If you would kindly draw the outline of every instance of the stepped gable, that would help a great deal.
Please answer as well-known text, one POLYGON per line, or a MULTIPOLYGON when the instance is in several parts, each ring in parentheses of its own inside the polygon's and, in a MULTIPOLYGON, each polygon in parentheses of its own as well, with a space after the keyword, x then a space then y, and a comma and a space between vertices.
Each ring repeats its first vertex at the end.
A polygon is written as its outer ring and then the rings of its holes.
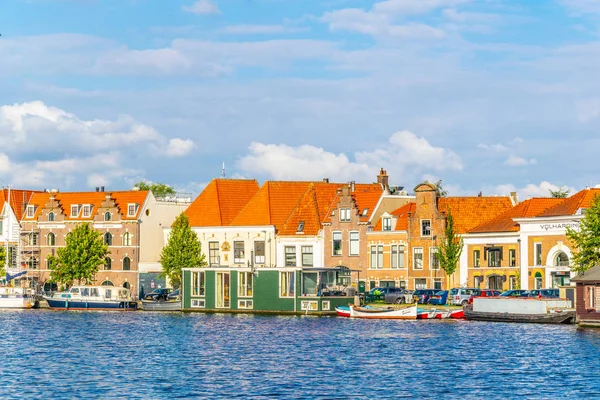
MULTIPOLYGON (((408 214, 414 212, 416 208, 416 202, 410 202, 395 210, 390 213, 392 216, 397 218, 396 225, 394 231, 408 231, 408 214)), ((374 231, 382 231, 382 220, 380 217, 375 227, 374 226, 374 231)))
POLYGON ((488 221, 507 211, 512 208, 512 203, 509 197, 480 197, 439 197, 437 200, 437 207, 439 212, 446 212, 451 211, 454 221, 454 228, 456 233, 461 234, 467 233, 472 229, 484 222, 488 221))
POLYGON ((58 192, 56 193, 50 193, 60 205, 62 212, 65 217, 65 220, 88 220, 92 221, 97 213, 108 193, 106 192, 58 192), (81 210, 77 217, 71 217, 71 206, 88 204, 92 205, 92 209, 89 217, 83 217, 81 210))
POLYGON ((519 232, 519 224, 512 219, 517 218, 530 218, 538 216, 547 210, 565 201, 565 199, 559 198, 532 198, 522 202, 493 219, 483 223, 470 230, 469 233, 519 232))
POLYGON ((2 210, 6 202, 9 202, 10 206, 18 220, 24 216, 25 208, 26 204, 28 204, 34 194, 44 192, 30 190, 10 189, 10 200, 8 199, 9 193, 9 189, 2 189, 2 193, 0 196, 0 210, 2 210))
MULTIPOLYGON (((381 185, 377 183, 373 184, 362 184, 358 183, 354 185, 354 190, 351 194, 359 214, 359 222, 368 222, 383 192, 383 189, 381 185)), ((330 223, 332 211, 336 209, 341 195, 340 191, 338 190, 336 197, 330 207, 323 221, 325 223, 330 223)), ((345 184, 340 186, 347 186, 345 184)))
POLYGON ((596 188, 587 188, 577 193, 570 197, 565 199, 560 203, 540 214, 539 217, 548 217, 561 216, 576 215, 579 209, 584 208, 588 208, 591 204, 595 196, 600 196, 600 189, 596 188))
MULTIPOLYGON (((149 191, 137 190, 139 191, 125 191, 111 192, 109 197, 114 200, 115 204, 119 210, 122 220, 135 220, 139 218, 141 211, 146 200, 148 196, 149 191), (135 215, 129 215, 128 210, 128 204, 137 204, 138 206, 135 215)), ((105 193, 105 199, 108 194, 109 193, 105 193)))
POLYGON ((256 194, 232 222, 231 226, 257 226, 274 225, 277 230, 282 228, 301 199, 308 189, 311 182, 285 181, 266 181, 256 194))
POLYGON ((228 226, 255 195, 259 189, 258 183, 255 179, 251 180, 247 179, 227 179, 219 178, 212 180, 194 201, 190 205, 186 210, 185 213, 189 220, 189 225, 193 227, 212 226, 228 226))
POLYGON ((298 227, 301 221, 305 224, 302 233, 306 235, 317 235, 322 226, 321 222, 326 214, 336 195, 338 189, 342 184, 319 182, 311 183, 288 219, 279 232, 280 235, 294 235, 299 234, 298 227))

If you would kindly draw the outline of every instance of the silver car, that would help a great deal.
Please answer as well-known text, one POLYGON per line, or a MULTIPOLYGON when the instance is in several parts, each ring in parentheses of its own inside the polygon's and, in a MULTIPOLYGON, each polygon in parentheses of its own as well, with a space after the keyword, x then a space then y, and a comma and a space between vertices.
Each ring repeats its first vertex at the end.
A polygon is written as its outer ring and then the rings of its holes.
POLYGON ((408 304, 412 303, 413 301, 412 297, 413 291, 401 288, 390 288, 390 291, 385 295, 384 299, 385 303, 408 304))

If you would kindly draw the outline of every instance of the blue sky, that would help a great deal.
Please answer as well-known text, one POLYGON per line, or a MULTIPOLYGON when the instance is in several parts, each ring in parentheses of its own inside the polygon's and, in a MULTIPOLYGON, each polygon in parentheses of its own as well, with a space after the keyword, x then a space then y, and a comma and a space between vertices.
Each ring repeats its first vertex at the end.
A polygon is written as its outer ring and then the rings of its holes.
POLYGON ((127 188, 140 179, 168 183, 180 190, 197 194, 208 181, 220 175, 223 161, 228 176, 267 179, 373 181, 380 167, 387 169, 393 183, 411 189, 424 179, 441 179, 451 195, 505 194, 516 189, 521 197, 548 195, 548 189, 564 186, 574 191, 598 183, 595 159, 600 139, 600 0, 310 0, 3 0, 0 6, 0 124, 0 184, 23 187, 85 190, 101 185, 114 189, 127 188))

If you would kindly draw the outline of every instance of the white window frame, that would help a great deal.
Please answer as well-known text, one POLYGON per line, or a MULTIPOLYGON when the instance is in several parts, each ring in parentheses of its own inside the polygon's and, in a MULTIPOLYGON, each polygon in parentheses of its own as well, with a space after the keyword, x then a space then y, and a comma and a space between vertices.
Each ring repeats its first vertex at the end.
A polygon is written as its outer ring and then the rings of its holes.
POLYGON ((413 269, 416 270, 423 270, 424 266, 424 259, 423 248, 421 247, 414 247, 413 250, 413 269), (421 264, 420 262, 420 267, 417 267, 417 259, 416 255, 420 253, 420 258, 421 264))
POLYGON ((206 294, 206 277, 204 271, 192 271, 191 274, 192 287, 191 288, 191 296, 196 297, 204 297, 206 294), (193 294, 195 293, 195 289, 197 289, 198 294, 193 294))
POLYGON ((477 268, 481 267, 481 250, 479 249, 474 249, 473 252, 473 265, 476 269, 477 268))
POLYGON ((205 299, 192 299, 191 302, 191 307, 194 308, 205 308, 205 299))
POLYGON ((434 278, 433 281, 433 289, 438 290, 443 290, 443 282, 441 278, 434 278), (436 288, 436 283, 439 283, 439 288, 436 288))
POLYGON ((349 234, 349 255, 352 256, 356 256, 360 255, 360 232, 358 231, 350 231, 349 234), (355 242, 355 247, 353 250, 353 242, 355 242), (355 236, 354 240, 353 236, 355 236))
POLYGON ((420 221, 421 237, 431 237, 432 233, 432 220, 430 219, 423 219, 420 221), (425 234, 424 229, 424 223, 427 222, 429 223, 429 227, 428 232, 429 233, 425 234))
POLYGON ((27 217, 29 218, 33 218, 35 214, 35 206, 33 205, 27 205, 27 217))
POLYGON ((373 244, 371 245, 370 246, 370 250, 369 254, 370 266, 371 269, 382 269, 383 267, 383 244, 373 244))
POLYGON ((241 264, 245 263, 245 242, 241 240, 235 240, 233 241, 234 259, 234 263, 237 264, 241 264), (236 257, 236 243, 242 243, 241 250, 241 257, 236 257))
POLYGON ((314 250, 312 245, 307 245, 309 246, 301 246, 301 258, 302 266, 314 266, 314 250), (306 262, 305 264, 304 254, 310 254, 311 259, 310 263, 306 262), (310 251, 307 250, 311 249, 310 250, 310 251))
POLYGON ((295 271, 281 271, 279 274, 279 298, 291 298, 295 297, 295 289, 296 284, 295 279, 295 271), (287 287, 283 287, 284 283, 287 283, 287 287), (287 282, 282 282, 285 280, 287 282))
POLYGON ((238 274, 238 297, 252 297, 253 295, 253 272, 240 271, 238 274))
POLYGON ((254 243, 254 255, 255 261, 254 259, 255 264, 265 264, 266 260, 266 244, 265 240, 255 240, 254 243), (262 243, 263 245, 263 253, 265 254, 259 255, 258 254, 257 247, 257 243, 262 243))
POLYGON ((137 213, 138 208, 138 204, 136 203, 128 203, 128 214, 127 212, 128 217, 134 217, 137 213))
POLYGON ((86 204, 82 206, 82 217, 90 217, 91 215, 92 210, 92 206, 88 204, 86 204))
POLYGON ((73 217, 77 217, 79 214, 79 205, 71 205, 71 211, 70 216, 73 217))
POLYGON ((351 221, 351 217, 350 208, 340 208, 340 212, 339 219, 340 222, 349 222, 351 221))
POLYGON ((391 231, 392 229, 392 218, 390 217, 383 217, 382 220, 382 230, 385 231, 391 231))
POLYGON ((543 264, 542 256, 543 248, 542 242, 534 242, 534 266, 542 266, 543 264), (539 246, 539 252, 538 249, 538 244, 539 246))
POLYGON ((297 266, 298 262, 297 257, 297 246, 293 245, 285 245, 284 248, 284 260, 285 266, 290 266, 292 267, 297 266), (290 256, 290 260, 288 260, 288 255, 290 256), (293 261, 291 258, 292 254, 293 256, 293 261))
POLYGON ((332 233, 332 256, 342 256, 343 254, 343 248, 342 244, 343 236, 341 231, 335 231, 333 232, 332 233), (335 241, 339 241, 340 246, 339 253, 340 254, 335 253, 335 241), (335 238, 338 234, 339 236, 339 240, 335 238))
POLYGON ((125 246, 131 246, 132 240, 132 234, 129 232, 124 232, 122 236, 122 245, 125 246), (127 237, 127 241, 126 239, 127 237))
POLYGON ((253 300, 251 299, 242 299, 238 300, 238 309, 253 309, 253 300))
POLYGON ((427 289, 427 279, 425 278, 415 278, 415 290, 422 289, 427 289))
POLYGON ((440 252, 439 251, 438 247, 430 247, 429 250, 429 266, 431 270, 439 270, 440 268, 439 256, 438 259, 438 263, 437 267, 434 267, 434 262, 433 264, 434 258, 434 254, 438 254, 440 252))

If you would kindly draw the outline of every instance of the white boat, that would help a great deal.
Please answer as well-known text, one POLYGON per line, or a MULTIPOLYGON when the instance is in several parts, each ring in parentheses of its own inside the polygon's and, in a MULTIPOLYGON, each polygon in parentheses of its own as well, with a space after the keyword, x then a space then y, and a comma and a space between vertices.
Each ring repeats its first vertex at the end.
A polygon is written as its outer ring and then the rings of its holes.
POLYGON ((29 289, 17 287, 0 287, 0 308, 5 309, 23 309, 34 308, 36 305, 36 298, 31 294, 29 289))
POLYGON ((371 307, 357 307, 350 304, 350 317, 353 318, 378 319, 417 319, 417 305, 401 308, 389 307, 385 308, 371 307))
POLYGON ((77 310, 136 310, 138 307, 138 303, 132 299, 130 290, 125 288, 112 286, 104 286, 76 285, 64 292, 57 292, 49 296, 43 296, 50 308, 54 309, 77 310))
POLYGON ((464 311, 465 319, 472 320, 507 322, 550 323, 575 323, 575 309, 572 308, 571 301, 567 299, 541 298, 521 298, 499 297, 474 297, 472 306, 465 306, 464 311))

